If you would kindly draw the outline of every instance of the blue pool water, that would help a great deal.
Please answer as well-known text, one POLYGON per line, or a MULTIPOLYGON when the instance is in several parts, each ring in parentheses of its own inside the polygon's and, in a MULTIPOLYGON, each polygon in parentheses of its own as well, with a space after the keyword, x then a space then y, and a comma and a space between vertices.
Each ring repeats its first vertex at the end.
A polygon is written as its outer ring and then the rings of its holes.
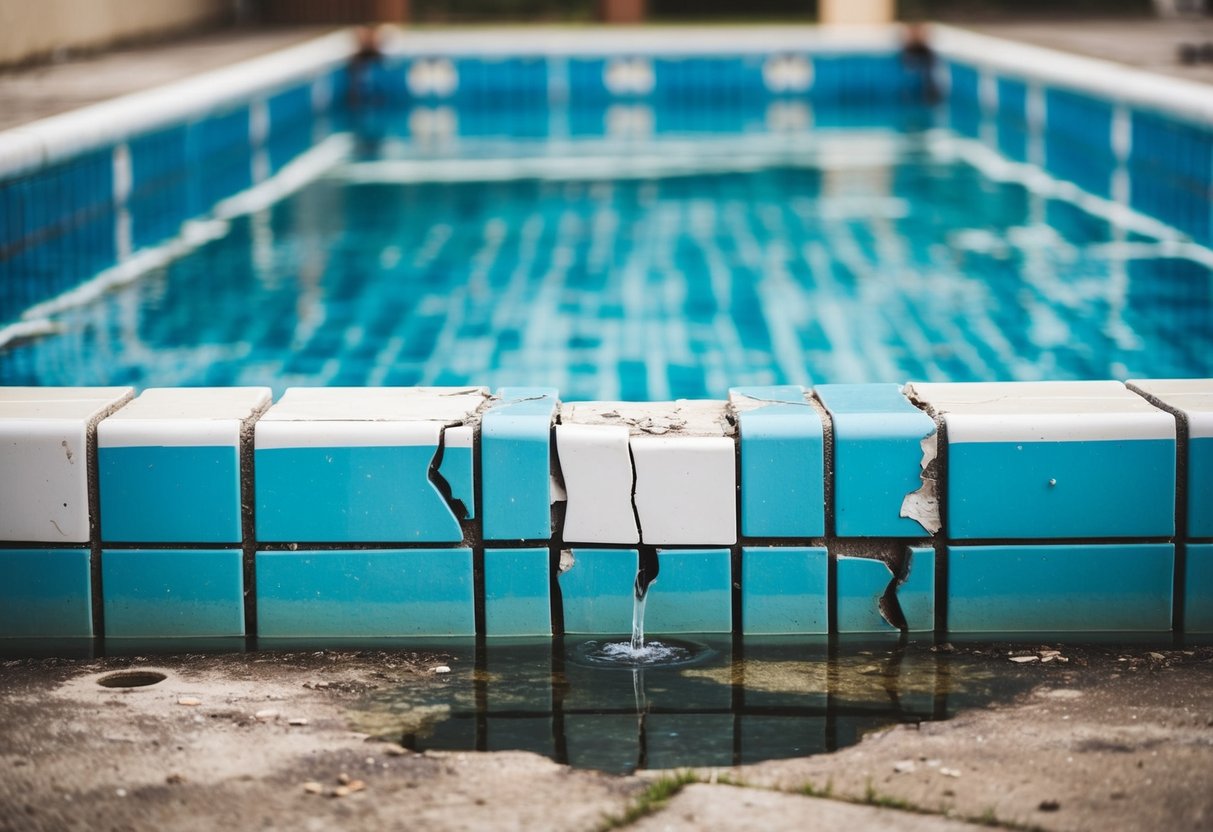
POLYGON ((633 106, 515 121, 511 136, 480 129, 447 108, 425 108, 360 125, 343 156, 286 198, 212 226, 209 240, 94 299, 57 308, 47 316, 53 333, 0 347, 0 381, 13 384, 268 385, 279 391, 291 385, 551 385, 567 400, 723 397, 729 386, 787 383, 1213 376, 1213 253, 1158 224, 1004 158, 935 122, 927 111, 838 114, 824 127, 808 108, 779 102, 756 114, 709 111, 676 117, 633 106), (578 119, 596 120, 597 136, 579 139, 578 119))

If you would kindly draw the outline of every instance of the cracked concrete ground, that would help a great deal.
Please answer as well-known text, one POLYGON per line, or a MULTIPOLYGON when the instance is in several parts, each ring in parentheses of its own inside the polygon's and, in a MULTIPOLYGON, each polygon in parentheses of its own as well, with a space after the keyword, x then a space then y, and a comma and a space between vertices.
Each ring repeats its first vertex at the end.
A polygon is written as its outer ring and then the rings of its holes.
POLYGON ((370 690, 404 684, 441 685, 440 655, 388 652, 336 652, 68 660, 13 660, 0 667, 0 830, 208 828, 221 827, 279 829, 377 828, 594 830, 629 825, 642 830, 866 828, 914 830, 963 828, 972 823, 1022 829, 1208 829, 1213 819, 1213 647, 1182 650, 1066 648, 1069 664, 1009 664, 1006 648, 956 648, 966 659, 1031 682, 1028 692, 1000 705, 962 712, 950 721, 899 726, 867 735, 858 745, 828 755, 693 772, 694 782, 664 801, 654 799, 661 771, 626 777, 574 770, 526 752, 416 754, 353 731, 348 716, 352 704, 370 690), (109 673, 135 667, 163 672, 165 680, 142 688, 102 688, 96 681, 109 673), (333 797, 343 778, 351 794, 333 797))

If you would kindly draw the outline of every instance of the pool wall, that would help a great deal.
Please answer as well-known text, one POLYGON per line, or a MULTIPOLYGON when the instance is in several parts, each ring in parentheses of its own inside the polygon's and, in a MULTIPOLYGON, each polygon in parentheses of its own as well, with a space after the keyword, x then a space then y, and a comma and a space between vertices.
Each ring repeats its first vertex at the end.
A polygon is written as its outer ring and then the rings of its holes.
MULTIPOLYGON (((335 637, 622 632, 630 625, 632 583, 640 564, 660 569, 649 607, 654 630, 771 633, 1213 632, 1213 433, 1208 424, 1210 381, 1039 388, 1012 384, 975 403, 960 385, 831 385, 737 390, 684 416, 680 404, 568 406, 553 389, 344 391, 333 401, 294 390, 269 409, 268 390, 143 393, 156 416, 106 418, 131 408, 132 389, 0 388, 1 635, 52 637, 335 637)), ((740 31, 547 32, 504 40, 490 33, 417 34, 392 44, 381 72, 350 82, 351 37, 344 33, 223 71, 0 133, 0 326, 0 342, 49 331, 54 311, 86 301, 226 232, 226 220, 272 203, 351 153, 350 91, 470 136, 517 135, 564 115, 573 135, 604 133, 603 107, 675 114, 696 106, 803 107, 805 130, 921 98, 927 77, 900 62, 895 29, 833 33, 793 28, 740 31)), ((1144 217, 1175 252, 1207 260, 1213 237, 1213 102, 1202 86, 939 27, 941 124, 1099 206, 1144 217)), ((669 129, 694 130, 694 118, 672 119, 669 129)))
POLYGON ((1051 635, 1208 633, 1213 623, 1213 380, 1173 381, 835 385, 734 388, 728 401, 562 403, 550 388, 290 388, 275 404, 265 388, 152 389, 135 398, 130 388, 0 388, 0 564, 0 636, 110 639, 258 636, 262 640, 481 635, 491 637, 628 632, 638 571, 655 576, 648 603, 648 632, 766 635, 1051 635))

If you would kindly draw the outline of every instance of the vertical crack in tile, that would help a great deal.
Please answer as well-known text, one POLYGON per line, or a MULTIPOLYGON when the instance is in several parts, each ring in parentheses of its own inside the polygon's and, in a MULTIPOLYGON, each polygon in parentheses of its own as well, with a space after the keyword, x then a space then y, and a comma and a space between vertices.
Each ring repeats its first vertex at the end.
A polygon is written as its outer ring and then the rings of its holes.
POLYGON ((451 485, 441 473, 440 469, 446 450, 446 432, 449 427, 458 427, 463 425, 444 425, 440 427, 439 441, 435 453, 428 467, 427 476, 431 483, 439 493, 456 521, 462 521, 468 519, 470 512, 463 500, 454 497, 451 485))

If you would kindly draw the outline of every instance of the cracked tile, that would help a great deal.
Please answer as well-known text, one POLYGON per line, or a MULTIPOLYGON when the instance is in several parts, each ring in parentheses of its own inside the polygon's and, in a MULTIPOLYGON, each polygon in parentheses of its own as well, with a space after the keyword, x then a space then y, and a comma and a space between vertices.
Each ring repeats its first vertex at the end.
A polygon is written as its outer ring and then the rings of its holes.
POLYGON ((837 579, 835 601, 837 608, 837 630, 840 634, 879 633, 890 633, 898 631, 881 613, 880 602, 895 577, 884 561, 874 558, 839 556, 837 560, 837 579))

